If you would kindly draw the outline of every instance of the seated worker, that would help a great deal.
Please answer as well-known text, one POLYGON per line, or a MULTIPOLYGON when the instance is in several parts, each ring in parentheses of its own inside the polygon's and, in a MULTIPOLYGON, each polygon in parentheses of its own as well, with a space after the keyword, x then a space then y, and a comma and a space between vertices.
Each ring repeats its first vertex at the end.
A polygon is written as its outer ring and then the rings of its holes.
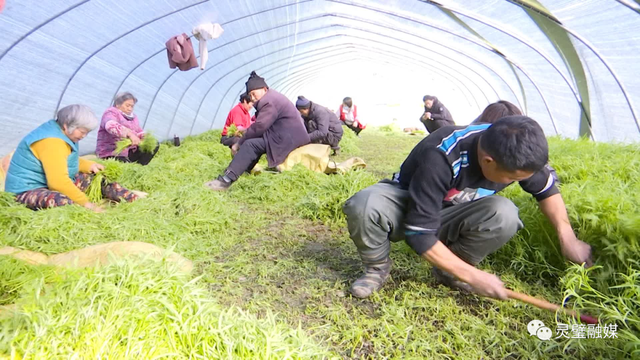
POLYGON ((367 127, 358 117, 357 110, 357 106, 353 104, 351 97, 345 97, 336 114, 336 115, 344 124, 358 135, 363 130, 367 127))
POLYGON ((493 124, 482 124, 465 127, 444 127, 423 139, 412 151, 392 180, 384 180, 357 193, 345 202, 343 210, 347 217, 348 229, 365 267, 365 274, 352 284, 351 291, 354 296, 364 298, 379 290, 388 278, 392 265, 390 257, 390 241, 396 242, 404 239, 415 252, 434 266, 433 272, 437 281, 451 287, 499 299, 507 299, 507 291, 499 278, 476 267, 485 257, 499 249, 524 227, 513 201, 495 194, 514 182, 537 199, 540 209, 556 230, 562 254, 570 261, 591 265, 591 246, 577 239, 570 224, 564 202, 549 171, 545 168, 548 158, 548 144, 542 129, 536 121, 524 116, 508 116, 500 119, 493 124))
POLYGON ((340 148, 339 143, 343 135, 343 131, 341 123, 338 119, 335 114, 325 107, 312 102, 303 96, 299 96, 296 102, 296 107, 300 113, 304 121, 305 126, 309 135, 311 143, 318 144, 323 144, 330 145, 334 155, 338 155, 340 148))
MULTIPOLYGON (((88 106, 80 105, 69 105, 59 110, 56 119, 44 123, 24 137, 18 146, 11 160, 6 178, 5 191, 16 194, 16 200, 33 210, 62 206, 74 203, 99 213, 103 210, 95 204, 90 202, 85 193, 93 177, 90 173, 96 173, 104 169, 103 165, 80 158, 78 154, 78 142, 99 125, 98 120, 88 106)), ((122 199, 130 202, 137 199, 137 195, 116 183, 103 183, 101 192, 105 198, 115 201, 122 199)))
POLYGON ((255 121, 255 117, 252 118, 250 111, 253 106, 250 96, 246 93, 242 93, 240 97, 239 103, 230 111, 227 118, 221 134, 221 143, 226 146, 230 147, 234 144, 240 141, 242 135, 250 126, 255 121), (228 136, 228 129, 231 125, 235 125, 239 132, 231 136, 228 136))
POLYGON ((425 126, 428 132, 431 133, 444 126, 454 126, 455 124, 451 114, 445 106, 434 96, 426 95, 423 97, 424 107, 424 112, 420 119, 420 120, 425 126))
POLYGON ((262 155, 266 153, 269 167, 274 168, 285 160, 291 151, 299 147, 310 143, 310 139, 299 113, 292 102, 283 95, 268 87, 264 79, 260 77, 253 70, 246 84, 246 93, 250 95, 256 109, 256 121, 247 130, 239 141, 230 148, 235 156, 223 174, 216 179, 206 183, 206 186, 215 191, 226 191, 243 173, 252 170, 262 155))
MULTIPOLYGON (((472 125, 486 123, 492 124, 499 119, 506 116, 518 115, 522 115, 521 110, 517 106, 510 102, 505 100, 500 100, 496 102, 489 105, 483 110, 482 114, 471 123, 472 125)), ((556 171, 548 163, 544 166, 549 170, 553 177, 557 185, 561 184, 560 183, 559 178, 556 171)))
POLYGON ((139 125, 138 118, 133 112, 134 107, 137 102, 137 98, 129 92, 117 94, 113 106, 104 111, 98 132, 96 151, 98 158, 113 158, 119 161, 135 163, 146 165, 151 161, 159 149, 159 145, 150 153, 141 151, 138 146, 145 134, 143 129, 139 125), (124 149, 121 153, 117 154, 115 152, 117 142, 126 138, 131 139, 132 145, 124 149))

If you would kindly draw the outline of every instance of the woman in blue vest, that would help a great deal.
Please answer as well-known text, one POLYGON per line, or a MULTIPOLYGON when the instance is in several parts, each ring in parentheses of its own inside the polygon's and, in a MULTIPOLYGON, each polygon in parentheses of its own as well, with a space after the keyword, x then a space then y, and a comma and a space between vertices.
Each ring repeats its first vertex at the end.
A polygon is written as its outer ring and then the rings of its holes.
MULTIPOLYGON (((90 202, 85 192, 92 180, 94 174, 104 169, 103 165, 78 157, 78 142, 99 125, 98 120, 88 106, 80 105, 70 105, 58 111, 56 119, 47 121, 27 135, 19 144, 12 158, 6 177, 5 190, 16 194, 16 200, 35 210, 73 204, 77 204, 97 212, 103 212, 99 206, 90 202)), ((105 198, 116 201, 123 199, 130 201, 137 199, 137 195, 116 183, 106 183, 102 183, 102 193, 105 198)))

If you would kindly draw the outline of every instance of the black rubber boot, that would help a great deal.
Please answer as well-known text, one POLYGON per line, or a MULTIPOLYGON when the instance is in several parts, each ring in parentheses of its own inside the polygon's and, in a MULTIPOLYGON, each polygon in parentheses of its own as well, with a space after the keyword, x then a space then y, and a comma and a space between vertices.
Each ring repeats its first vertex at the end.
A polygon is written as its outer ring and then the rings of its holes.
POLYGON ((361 298, 365 298, 369 296, 374 292, 379 290, 384 284, 389 277, 392 264, 392 260, 389 258, 380 263, 370 264, 365 263, 365 274, 359 278, 351 285, 350 292, 356 297, 361 298))
POLYGON ((214 191, 225 191, 229 189, 233 182, 229 181, 225 181, 222 176, 219 176, 218 178, 209 182, 205 183, 205 186, 214 191))

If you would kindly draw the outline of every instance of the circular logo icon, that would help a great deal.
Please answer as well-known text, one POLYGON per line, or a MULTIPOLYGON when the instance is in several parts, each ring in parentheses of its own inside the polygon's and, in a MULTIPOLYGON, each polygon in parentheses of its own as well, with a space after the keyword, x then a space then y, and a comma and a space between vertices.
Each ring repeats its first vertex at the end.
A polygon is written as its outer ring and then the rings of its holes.
POLYGON ((528 334, 529 332, 530 336, 536 336, 538 329, 545 326, 545 325, 542 321, 538 320, 533 320, 529 322, 527 326, 528 334))
POLYGON ((544 341, 551 339, 552 335, 552 333, 551 329, 545 326, 543 326, 538 329, 536 333, 537 337, 541 340, 545 340, 544 341))

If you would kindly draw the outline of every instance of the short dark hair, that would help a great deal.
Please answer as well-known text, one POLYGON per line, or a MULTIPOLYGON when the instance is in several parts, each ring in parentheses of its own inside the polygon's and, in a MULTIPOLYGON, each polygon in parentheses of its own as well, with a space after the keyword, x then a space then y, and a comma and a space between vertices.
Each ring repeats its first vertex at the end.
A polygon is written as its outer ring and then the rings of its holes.
POLYGON ((251 97, 245 92, 240 95, 239 101, 242 103, 250 103, 251 101, 251 97))
POLYGON ((487 154, 493 158, 500 167, 504 170, 512 172, 518 170, 536 172, 543 168, 548 161, 548 143, 543 131, 539 124, 534 120, 525 116, 508 116, 500 119, 483 132, 480 139, 480 146, 487 154))
POLYGON ((436 96, 426 95, 424 95, 423 98, 423 102, 427 101, 428 100, 433 100, 435 102, 437 98, 436 96))
POLYGON ((505 116, 522 115, 522 113, 518 107, 508 101, 504 100, 499 101, 491 104, 486 107, 483 112, 480 116, 475 122, 489 123, 493 123, 505 116))

